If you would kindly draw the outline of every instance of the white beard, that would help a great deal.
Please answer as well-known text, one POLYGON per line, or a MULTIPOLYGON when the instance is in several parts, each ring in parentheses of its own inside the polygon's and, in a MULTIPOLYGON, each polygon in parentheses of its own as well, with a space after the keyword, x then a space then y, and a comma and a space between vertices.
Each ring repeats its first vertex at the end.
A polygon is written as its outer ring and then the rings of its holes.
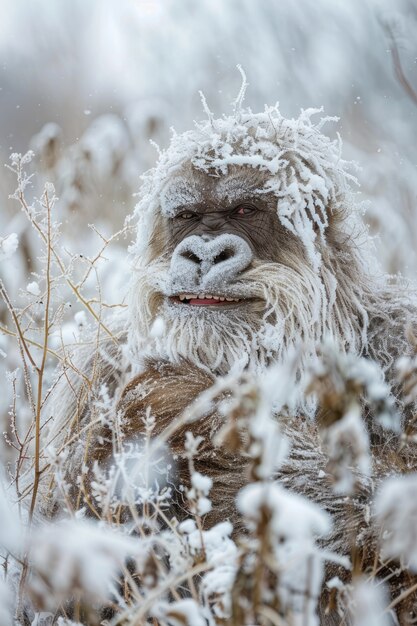
POLYGON ((178 362, 185 360, 219 375, 246 370, 261 373, 269 364, 281 362, 296 351, 301 354, 296 374, 298 381, 304 375, 307 364, 316 353, 317 344, 329 337, 343 351, 361 351, 366 331, 362 326, 367 314, 363 308, 360 322, 349 307, 358 306, 358 302, 348 301, 350 294, 338 304, 336 297, 336 280, 329 270, 323 268, 317 273, 298 259, 293 260, 294 269, 286 265, 271 263, 259 263, 243 273, 239 281, 233 283, 233 289, 259 301, 258 311, 253 304, 229 310, 216 310, 173 303, 166 297, 169 272, 169 265, 161 261, 140 269, 131 292, 131 327, 130 346, 137 359, 148 357, 178 362), (157 316, 164 321, 164 331, 156 337, 151 328, 157 316))
POLYGON ((266 348, 259 343, 259 319, 253 313, 242 311, 222 311, 184 305, 180 306, 165 301, 160 312, 165 324, 166 331, 163 336, 155 339, 155 345, 156 355, 174 362, 187 359, 199 367, 224 376, 231 371, 242 371, 247 368, 253 371, 258 371, 266 367, 271 360, 271 356, 266 348))

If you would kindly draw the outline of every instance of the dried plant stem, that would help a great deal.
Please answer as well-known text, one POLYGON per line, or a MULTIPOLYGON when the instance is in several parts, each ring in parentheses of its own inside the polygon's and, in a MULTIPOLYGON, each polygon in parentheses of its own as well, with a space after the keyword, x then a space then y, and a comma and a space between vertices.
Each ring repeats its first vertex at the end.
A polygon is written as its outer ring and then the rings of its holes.
MULTIPOLYGON (((50 250, 54 259, 63 275, 66 282, 77 298, 89 312, 100 326, 106 333, 116 344, 118 343, 117 339, 106 325, 102 321, 101 319, 94 310, 89 302, 82 295, 79 288, 68 278, 65 265, 55 249, 50 245, 50 250)), ((44 243, 48 246, 48 236, 43 231, 39 224, 34 220, 32 216, 24 195, 23 191, 19 190, 17 197, 24 211, 30 220, 33 226, 37 231, 44 243)), ((18 180, 21 175, 18 169, 18 180)))
MULTIPOLYGON (((89 259, 90 264, 87 270, 78 285, 78 288, 80 288, 85 284, 88 279, 90 275, 92 270, 100 259, 103 258, 103 254, 105 250, 113 241, 117 240, 120 235, 126 231, 126 227, 124 227, 112 235, 108 238, 104 237, 99 231, 93 224, 89 224, 90 229, 99 236, 103 242, 102 246, 93 259, 89 259)), ((101 300, 99 302, 100 306, 104 306, 101 300)), ((89 301, 92 302, 92 300, 89 301)))
POLYGON ((400 603, 405 599, 412 593, 417 590, 417 583, 415 583, 415 584, 405 590, 391 602, 385 610, 385 612, 388 612, 400 603))
POLYGON ((46 267, 46 297, 44 313, 43 348, 41 362, 37 372, 38 377, 37 386, 36 413, 35 418, 35 456, 34 479, 32 495, 29 513, 29 521, 31 522, 33 517, 38 491, 41 472, 40 471, 40 449, 41 415, 43 383, 45 370, 48 354, 49 332, 49 320, 51 296, 51 253, 52 249, 51 244, 51 206, 47 191, 44 191, 44 200, 47 218, 47 225, 46 248, 47 252, 46 267))
MULTIPOLYGON (((7 307, 12 318, 16 328, 16 332, 15 336, 18 337, 20 343, 29 361, 34 368, 37 369, 36 364, 31 354, 27 345, 27 341, 23 334, 18 317, 12 304, 7 293, 6 289, 2 280, 0 278, 0 293, 7 307)), ((8 332, 1 327, 0 330, 8 334, 12 333, 8 332)))
POLYGON ((258 606, 258 612, 259 616, 262 616, 269 620, 273 626, 287 626, 288 622, 283 620, 275 611, 266 605, 258 606))
MULTIPOLYGON (((15 332, 12 331, 5 327, 0 324, 0 332, 14 338, 19 338, 21 341, 23 338, 24 344, 22 345, 30 345, 36 348, 43 350, 43 346, 39 343, 30 338, 24 337, 22 332, 20 328, 15 332)), ((63 358, 57 352, 48 347, 48 354, 56 358, 57 360, 61 360, 63 358)), ((1 289, 1 284, 0 286, 0 291, 3 297, 3 293, 1 289)), ((32 363, 32 364, 36 369, 36 365, 32 363)), ((27 352, 28 356, 29 358, 29 354, 27 352)))
POLYGON ((157 600, 165 593, 169 591, 173 588, 178 588, 181 584, 183 582, 187 580, 189 576, 196 576, 209 570, 210 568, 206 562, 195 566, 188 571, 180 575, 170 577, 165 580, 163 584, 150 594, 148 596, 141 606, 134 608, 134 612, 133 615, 131 606, 109 623, 112 626, 116 626, 124 623, 127 618, 131 617, 130 626, 141 626, 145 624, 145 620, 148 613, 157 600))
MULTIPOLYGON (((34 466, 34 479, 33 483, 31 501, 29 509, 29 525, 31 524, 35 508, 41 475, 40 460, 40 449, 41 415, 43 383, 46 363, 48 354, 49 332, 49 317, 52 285, 51 283, 51 207, 47 191, 44 191, 44 206, 47 216, 47 233, 45 238, 47 259, 46 257, 46 298, 44 312, 43 346, 41 362, 39 366, 34 365, 37 373, 37 391, 35 417, 35 443, 34 466)), ((24 562, 19 583, 19 600, 17 610, 18 617, 22 609, 21 605, 23 597, 23 592, 26 582, 28 567, 27 555, 25 555, 24 562)))
MULTIPOLYGON (((9 297, 6 289, 0 278, 0 294, 5 302, 16 328, 16 333, 11 333, 17 339, 24 375, 24 380, 28 399, 34 418, 36 414, 36 409, 34 403, 32 387, 26 357, 34 369, 38 372, 38 368, 31 354, 27 344, 29 343, 22 330, 19 318, 9 297)), ((19 481, 22 465, 26 455, 27 448, 32 438, 33 422, 30 425, 25 437, 21 441, 18 430, 15 418, 14 420, 14 434, 17 444, 16 448, 18 452, 16 463, 16 488, 18 495, 20 492, 19 481)), ((16 390, 14 389, 13 397, 16 398, 16 390)))

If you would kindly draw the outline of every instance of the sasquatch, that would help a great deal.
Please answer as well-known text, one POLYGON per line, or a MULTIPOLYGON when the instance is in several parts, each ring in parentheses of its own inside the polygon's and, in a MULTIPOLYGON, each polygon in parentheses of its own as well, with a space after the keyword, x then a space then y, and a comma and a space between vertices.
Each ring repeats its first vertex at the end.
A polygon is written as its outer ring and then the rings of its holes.
MULTIPOLYGON (((340 146, 321 133, 324 120, 314 125, 311 111, 303 112, 297 120, 283 119, 276 106, 256 115, 238 106, 234 116, 204 121, 193 130, 173 137, 169 148, 161 153, 157 166, 144 176, 137 213, 139 237, 132 249, 133 267, 127 327, 129 353, 127 369, 122 371, 121 349, 103 360, 103 378, 118 396, 125 437, 134 437, 143 431, 143 417, 149 408, 156 420, 156 433, 161 432, 202 392, 210 387, 218 376, 240 371, 260 375, 272 364, 279 363, 298 350, 300 355, 293 380, 302 388, 308 367, 322 341, 330 339, 340 352, 371 358, 380 365, 387 381, 395 386, 394 359, 410 352, 405 333, 406 324, 416 318, 416 306, 399 280, 388 280, 372 270, 372 260, 363 246, 366 235, 360 228, 351 187, 356 182, 340 152, 340 146), (133 376, 129 365, 133 364, 140 372, 133 376)), ((285 478, 286 486, 319 502, 334 517, 334 530, 327 545, 343 554, 351 531, 362 534, 361 552, 364 560, 372 559, 366 550, 377 541, 367 512, 374 484, 364 479, 358 497, 347 505, 344 497, 337 497, 332 490, 314 417, 321 407, 303 399, 293 405, 294 418, 282 425, 291 442, 291 453, 276 479, 285 478), (346 529, 346 518, 353 527, 346 529)), ((205 436, 195 467, 213 478, 213 508, 206 523, 230 517, 240 526, 233 499, 246 480, 244 459, 216 448, 212 440, 222 421, 216 411, 193 425, 194 433, 205 436)), ((369 423, 373 454, 379 477, 410 464, 409 452, 397 450, 398 445, 369 423)), ((81 445, 81 461, 106 460, 111 453, 111 424, 89 436, 87 455, 81 445)), ((177 457, 180 478, 186 481, 187 465, 184 459, 184 430, 179 429, 169 443, 177 457)), ((339 624, 340 616, 323 611, 322 624, 339 624)), ((82 420, 92 419, 87 400, 82 420)), ((66 419, 56 420, 61 431, 66 419)), ((403 612, 411 611, 409 597, 403 612)))

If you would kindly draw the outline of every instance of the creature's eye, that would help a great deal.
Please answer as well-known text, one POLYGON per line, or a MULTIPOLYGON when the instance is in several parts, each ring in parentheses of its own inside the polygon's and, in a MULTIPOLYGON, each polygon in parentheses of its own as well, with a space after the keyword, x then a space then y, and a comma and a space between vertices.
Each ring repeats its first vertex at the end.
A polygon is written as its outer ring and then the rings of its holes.
POLYGON ((247 216, 252 215, 257 211, 257 209, 254 205, 248 204, 241 204, 239 205, 233 209, 232 214, 234 217, 238 217, 238 218, 247 216))
POLYGON ((194 217, 196 217, 196 213, 195 213, 191 211, 182 211, 182 212, 176 215, 176 219, 187 220, 191 219, 194 217))

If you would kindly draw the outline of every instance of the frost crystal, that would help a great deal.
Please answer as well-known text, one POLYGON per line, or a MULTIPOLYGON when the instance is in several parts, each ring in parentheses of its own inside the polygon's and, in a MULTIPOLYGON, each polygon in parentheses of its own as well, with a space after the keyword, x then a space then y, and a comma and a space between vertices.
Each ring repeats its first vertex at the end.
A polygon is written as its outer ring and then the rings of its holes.
POLYGON ((54 196, 55 192, 55 188, 52 182, 46 182, 44 186, 45 191, 50 197, 51 198, 54 196))
POLYGON ((194 168, 218 176, 226 174, 232 165, 255 168, 268 174, 267 181, 258 193, 273 193, 277 199, 277 213, 282 225, 302 240, 309 258, 316 270, 320 264, 320 254, 315 244, 317 240, 323 241, 329 217, 329 207, 338 206, 348 192, 351 182, 356 183, 355 177, 349 173, 351 165, 342 159, 340 141, 332 141, 320 132, 324 123, 337 119, 326 117, 314 124, 312 117, 322 109, 310 109, 303 111, 297 119, 284 119, 277 106, 265 108, 263 113, 254 113, 249 109, 239 109, 233 116, 214 119, 210 113, 208 121, 196 123, 196 128, 180 135, 174 134, 168 149, 161 154, 156 167, 143 176, 142 198, 136 212, 141 224, 138 240, 138 247, 146 245, 155 208, 160 205, 165 214, 172 214, 174 206, 165 192, 165 181, 173 178, 174 172, 179 174, 174 194, 177 205, 182 188, 187 200, 192 192, 181 183, 181 171, 185 163, 191 163, 194 168))
POLYGON ((199 491, 204 495, 208 495, 213 483, 211 478, 204 476, 198 472, 194 472, 191 478, 191 483, 194 488, 199 491))
POLYGON ((327 556, 321 556, 314 539, 328 534, 331 528, 330 517, 317 505, 297 494, 287 491, 278 484, 262 482, 247 485, 238 494, 237 507, 244 517, 249 529, 255 532, 257 537, 261 536, 264 542, 268 535, 273 558, 276 564, 274 568, 278 578, 280 604, 295 614, 304 613, 304 618, 308 615, 307 623, 315 626, 318 622, 315 614, 316 602, 319 595, 324 572, 323 561, 327 556))

